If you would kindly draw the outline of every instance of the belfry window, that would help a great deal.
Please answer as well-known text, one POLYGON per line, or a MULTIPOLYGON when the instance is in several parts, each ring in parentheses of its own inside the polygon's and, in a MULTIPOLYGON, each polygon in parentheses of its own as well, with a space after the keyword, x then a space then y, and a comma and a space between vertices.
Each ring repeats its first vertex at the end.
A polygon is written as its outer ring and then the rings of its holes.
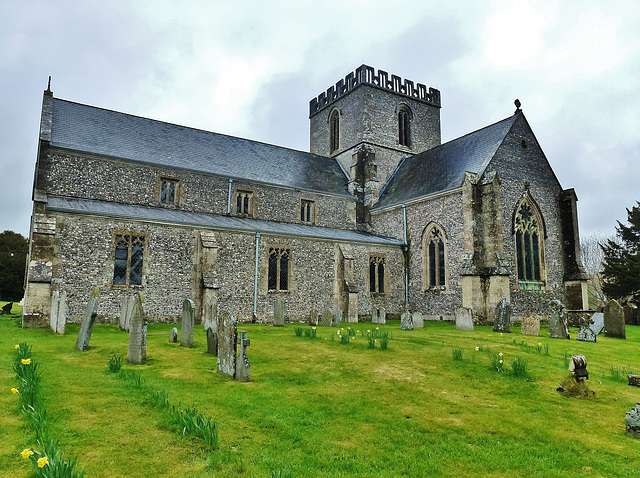
POLYGON ((397 118, 398 116, 398 141, 401 146, 411 147, 411 111, 404 105, 399 108, 397 118))
POLYGON ((427 281, 428 287, 433 288, 443 288, 446 284, 445 244, 444 239, 444 235, 438 226, 433 226, 429 231, 425 238, 427 281))
POLYGON ((114 271, 113 278, 113 285, 120 286, 142 286, 143 265, 145 241, 145 237, 141 235, 123 234, 116 234, 115 239, 114 271))
POLYGON ((336 109, 331 112, 329 119, 329 127, 330 149, 330 153, 336 152, 339 148, 340 126, 339 110, 336 109))
POLYGON ((525 289, 541 290, 543 283, 543 242, 544 232, 539 218, 534 207, 526 202, 524 202, 520 205, 515 218, 514 228, 516 247, 516 263, 518 279, 521 289, 525 289))
POLYGON ((385 292, 385 257, 383 256, 372 255, 369 259, 369 271, 370 293, 379 293, 381 294, 385 292))
POLYGON ((268 266, 268 291, 285 291, 289 290, 289 278, 290 270, 291 250, 287 248, 277 247, 269 247, 268 266))

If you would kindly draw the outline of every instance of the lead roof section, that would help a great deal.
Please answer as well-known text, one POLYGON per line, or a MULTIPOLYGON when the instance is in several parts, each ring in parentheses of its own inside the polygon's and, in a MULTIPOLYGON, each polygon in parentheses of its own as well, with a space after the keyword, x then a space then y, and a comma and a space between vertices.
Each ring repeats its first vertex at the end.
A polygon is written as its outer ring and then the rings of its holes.
POLYGON ((461 186, 466 171, 482 174, 513 125, 518 114, 517 114, 491 125, 416 155, 403 159, 381 191, 379 202, 374 206, 373 210, 399 205, 420 198, 455 189, 461 186))
POLYGON ((403 241, 361 232, 285 223, 199 213, 179 210, 132 205, 110 202, 89 200, 56 196, 47 196, 47 210, 67 213, 98 216, 154 223, 168 224, 244 233, 259 233, 267 235, 288 236, 321 240, 359 243, 372 245, 401 246, 403 241))
POLYGON ((348 179, 335 159, 249 140, 181 126, 72 102, 53 97, 53 114, 50 144, 55 147, 167 167, 187 170, 254 182, 348 197, 352 197, 348 192, 348 179))

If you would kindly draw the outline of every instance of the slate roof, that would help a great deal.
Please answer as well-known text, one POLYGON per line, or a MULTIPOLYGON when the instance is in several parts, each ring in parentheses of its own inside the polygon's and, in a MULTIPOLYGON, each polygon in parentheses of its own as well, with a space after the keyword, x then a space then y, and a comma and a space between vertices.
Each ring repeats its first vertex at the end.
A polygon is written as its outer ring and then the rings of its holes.
POLYGON ((53 112, 50 145, 67 149, 129 160, 138 162, 211 174, 254 182, 350 197, 347 186, 348 179, 336 160, 313 154, 235 137, 209 132, 53 98, 53 112))
POLYGON ((76 214, 91 215, 154 223, 169 224, 181 226, 201 227, 209 229, 241 232, 242 233, 259 233, 269 235, 290 236, 313 239, 381 245, 392 246, 402 246, 402 241, 395 239, 378 236, 362 232, 276 222, 191 212, 179 210, 82 199, 56 196, 47 196, 47 210, 76 214))
POLYGON ((518 115, 514 115, 496 123, 421 153, 404 159, 398 166, 381 191, 379 202, 374 206, 373 210, 402 204, 408 201, 455 189, 461 186, 466 171, 482 174, 512 126, 518 115))

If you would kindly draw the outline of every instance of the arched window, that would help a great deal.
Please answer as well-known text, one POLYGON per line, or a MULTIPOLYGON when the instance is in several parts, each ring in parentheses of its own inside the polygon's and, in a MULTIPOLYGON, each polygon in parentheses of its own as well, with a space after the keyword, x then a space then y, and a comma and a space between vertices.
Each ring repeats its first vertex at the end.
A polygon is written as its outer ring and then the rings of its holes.
POLYGON ((398 121, 398 138, 399 144, 403 146, 410 147, 411 145, 411 123, 412 115, 410 109, 405 105, 401 105, 398 109, 397 115, 398 121))
POLYGON ((544 263, 543 259, 544 247, 544 226, 540 212, 533 201, 525 200, 519 204, 514 220, 514 228, 517 274, 520 288, 524 290, 540 290, 544 283, 544 263))
POLYGON ((427 288, 436 289, 442 289, 446 287, 446 270, 445 247, 445 237, 442 229, 436 225, 432 225, 426 232, 423 239, 423 256, 424 268, 423 279, 427 288))
POLYGON ((334 109, 331 113, 329 117, 329 126, 330 148, 330 152, 333 153, 339 149, 340 123, 340 114, 338 109, 334 109))

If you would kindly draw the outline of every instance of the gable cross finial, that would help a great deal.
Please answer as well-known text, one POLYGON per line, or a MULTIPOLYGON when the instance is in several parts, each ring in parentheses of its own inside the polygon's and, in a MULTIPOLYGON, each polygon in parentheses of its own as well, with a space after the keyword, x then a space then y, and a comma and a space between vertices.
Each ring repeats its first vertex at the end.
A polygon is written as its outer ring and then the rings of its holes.
POLYGON ((519 99, 516 99, 514 102, 514 103, 516 107, 516 111, 513 113, 517 113, 521 112, 521 103, 519 99))
POLYGON ((48 79, 48 84, 46 92, 47 90, 47 92, 51 92, 51 88, 50 90, 51 84, 51 76, 49 76, 48 79))

